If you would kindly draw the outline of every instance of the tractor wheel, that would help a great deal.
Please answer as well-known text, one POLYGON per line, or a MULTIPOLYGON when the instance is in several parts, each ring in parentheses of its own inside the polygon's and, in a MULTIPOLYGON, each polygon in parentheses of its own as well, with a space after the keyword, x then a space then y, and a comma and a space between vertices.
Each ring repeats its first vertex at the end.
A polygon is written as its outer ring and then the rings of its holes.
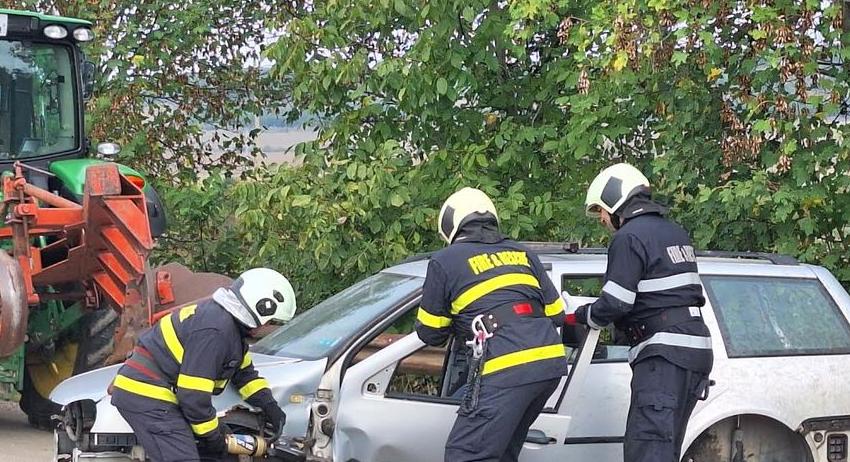
POLYGON ((54 425, 51 421, 51 416, 59 413, 61 406, 47 399, 53 388, 70 376, 96 369, 103 366, 106 359, 114 350, 114 335, 119 319, 118 313, 108 308, 102 308, 84 315, 80 322, 80 335, 78 341, 66 340, 63 346, 59 347, 54 356, 54 365, 41 363, 30 365, 25 369, 24 385, 21 395, 20 407, 27 414, 30 425, 40 429, 52 430, 54 425))
POLYGON ((110 308, 103 308, 86 314, 82 320, 82 337, 79 343, 80 347, 77 355, 73 373, 75 375, 90 371, 105 366, 105 361, 114 351, 114 344, 115 332, 119 322, 120 315, 114 310, 110 308))

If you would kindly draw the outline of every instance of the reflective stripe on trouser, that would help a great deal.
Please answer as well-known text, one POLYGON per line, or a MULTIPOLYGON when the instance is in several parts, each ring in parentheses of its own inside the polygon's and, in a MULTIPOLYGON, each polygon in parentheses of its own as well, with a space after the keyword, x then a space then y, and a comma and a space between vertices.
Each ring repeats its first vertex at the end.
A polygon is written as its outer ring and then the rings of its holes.
POLYGON ((496 387, 486 383, 482 384, 478 405, 474 411, 467 415, 458 415, 447 441, 444 460, 448 462, 516 462, 518 458, 529 429, 542 410, 548 398, 558 386, 559 378, 512 387, 496 387))
POLYGON ((138 443, 144 448, 146 457, 153 462, 194 462, 200 460, 194 436, 180 410, 176 407, 169 409, 154 409, 142 412, 135 411, 118 407, 118 411, 133 430, 138 443))
POLYGON ((645 359, 634 365, 631 386, 632 393, 624 444, 624 462, 676 462, 680 460, 681 447, 689 418, 698 400, 708 384, 708 375, 679 367, 659 356, 654 356, 645 359))
POLYGON ((636 345, 629 350, 629 362, 631 363, 635 361, 643 349, 651 345, 665 345, 674 347, 678 347, 711 350, 712 346, 711 337, 700 336, 667 332, 657 332, 647 339, 636 345))

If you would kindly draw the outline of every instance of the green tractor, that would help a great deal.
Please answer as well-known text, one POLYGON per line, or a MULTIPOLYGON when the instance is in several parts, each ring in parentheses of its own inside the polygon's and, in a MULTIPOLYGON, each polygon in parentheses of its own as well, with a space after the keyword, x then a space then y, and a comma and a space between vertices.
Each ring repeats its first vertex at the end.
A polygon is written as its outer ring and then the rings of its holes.
MULTIPOLYGON (((20 398, 20 406, 34 426, 51 427, 51 418, 59 407, 48 399, 52 389, 67 377, 124 360, 137 338, 164 310, 201 297, 230 281, 225 276, 192 273, 178 264, 152 270, 147 260, 156 238, 165 231, 165 215, 159 196, 142 174, 129 167, 89 157, 90 144, 85 134, 84 107, 93 87, 94 65, 86 60, 80 46, 94 39, 90 21, 0 9, 0 187, 0 345, 0 399, 20 398)), ((118 145, 106 143, 97 146, 97 152, 105 159, 118 153, 118 145)))

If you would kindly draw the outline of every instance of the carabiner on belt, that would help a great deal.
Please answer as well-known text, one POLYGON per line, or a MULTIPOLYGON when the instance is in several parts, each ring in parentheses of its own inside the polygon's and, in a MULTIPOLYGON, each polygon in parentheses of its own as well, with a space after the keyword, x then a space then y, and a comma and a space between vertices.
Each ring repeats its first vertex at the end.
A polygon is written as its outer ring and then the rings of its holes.
POLYGON ((466 345, 472 349, 474 359, 479 359, 483 356, 486 340, 492 337, 493 333, 489 332, 483 320, 483 315, 479 314, 471 321, 471 329, 473 336, 472 340, 466 341, 466 345))

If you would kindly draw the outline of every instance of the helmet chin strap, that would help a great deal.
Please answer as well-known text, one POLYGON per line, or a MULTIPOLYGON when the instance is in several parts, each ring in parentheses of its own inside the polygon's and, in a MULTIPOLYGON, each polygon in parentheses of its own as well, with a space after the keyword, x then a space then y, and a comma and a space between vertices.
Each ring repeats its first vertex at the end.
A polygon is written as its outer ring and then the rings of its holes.
POLYGON ((611 223, 615 230, 619 230, 622 225, 622 220, 620 216, 616 214, 610 214, 610 219, 611 223))

